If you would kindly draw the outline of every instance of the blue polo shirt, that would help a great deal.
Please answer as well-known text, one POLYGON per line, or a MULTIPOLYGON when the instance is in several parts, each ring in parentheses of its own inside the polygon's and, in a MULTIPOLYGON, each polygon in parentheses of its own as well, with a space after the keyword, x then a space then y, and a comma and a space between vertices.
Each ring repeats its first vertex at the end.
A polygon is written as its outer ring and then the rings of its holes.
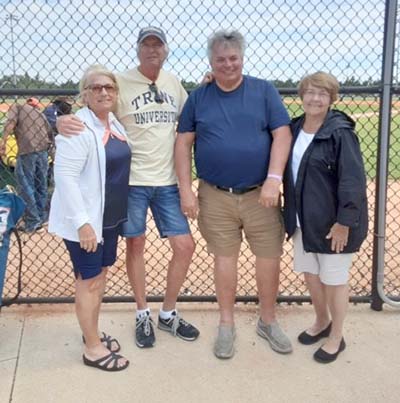
POLYGON ((249 76, 244 76, 241 85, 235 90, 228 92, 221 90, 214 82, 200 87, 191 93, 183 109, 178 126, 179 135, 185 132, 195 132, 194 156, 198 177, 214 185, 228 187, 243 188, 261 184, 267 176, 272 136, 270 132, 291 122, 277 90, 270 82, 249 76))

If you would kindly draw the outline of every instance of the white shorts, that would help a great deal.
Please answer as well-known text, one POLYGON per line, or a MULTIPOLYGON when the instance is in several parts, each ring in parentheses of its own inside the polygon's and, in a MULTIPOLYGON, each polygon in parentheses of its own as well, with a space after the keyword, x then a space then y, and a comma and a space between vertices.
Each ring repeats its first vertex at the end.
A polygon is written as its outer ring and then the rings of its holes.
POLYGON ((353 253, 328 254, 312 253, 308 253, 304 251, 302 239, 301 231, 298 227, 293 235, 294 255, 294 271, 301 273, 310 273, 319 276, 322 283, 328 285, 345 285, 348 281, 350 268, 352 264, 353 253))

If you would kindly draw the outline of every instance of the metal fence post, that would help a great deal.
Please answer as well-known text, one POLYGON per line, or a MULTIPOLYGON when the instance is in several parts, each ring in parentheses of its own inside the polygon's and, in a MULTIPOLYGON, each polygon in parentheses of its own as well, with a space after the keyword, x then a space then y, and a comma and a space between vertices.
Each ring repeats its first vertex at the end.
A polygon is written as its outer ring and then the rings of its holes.
POLYGON ((382 73, 382 91, 380 103, 378 150, 375 208, 374 231, 373 258, 372 291, 371 308, 378 311, 382 310, 382 305, 383 301, 378 292, 378 282, 383 283, 383 277, 385 253, 386 200, 387 196, 388 170, 388 158, 390 142, 389 142, 391 122, 391 110, 393 78, 393 67, 395 43, 397 0, 386 0, 384 35, 383 50, 382 73))

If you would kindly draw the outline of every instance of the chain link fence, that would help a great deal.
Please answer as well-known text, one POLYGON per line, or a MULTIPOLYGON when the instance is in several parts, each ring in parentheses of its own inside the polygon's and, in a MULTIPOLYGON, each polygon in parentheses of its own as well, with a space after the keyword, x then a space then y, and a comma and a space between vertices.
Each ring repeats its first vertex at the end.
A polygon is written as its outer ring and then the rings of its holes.
MULTIPOLYGON (((188 92, 195 87, 209 68, 206 53, 206 38, 217 29, 236 28, 246 37, 247 45, 244 67, 245 73, 272 80, 279 89, 292 117, 301 114, 301 105, 295 89, 302 76, 317 70, 330 71, 342 84, 341 96, 336 107, 351 115, 356 122, 367 172, 370 225, 369 235, 353 264, 350 282, 350 293, 353 300, 368 301, 371 295, 375 193, 385 11, 385 2, 377 0, 347 0, 337 1, 313 0, 281 1, 191 1, 87 1, 9 1, 0 3, 0 17, 3 21, 0 37, 0 122, 4 124, 8 110, 13 103, 23 103, 28 96, 37 96, 43 109, 57 97, 68 95, 73 105, 73 110, 77 109, 77 84, 84 70, 91 64, 100 63, 115 71, 121 71, 137 65, 135 43, 139 28, 149 25, 160 26, 168 35, 170 53, 164 68, 179 76, 188 92)), ((74 287, 71 264, 63 242, 46 232, 21 235, 23 262, 19 301, 63 301, 73 299, 74 287)), ((395 297, 399 296, 400 284, 399 246, 400 184, 400 92, 395 89, 399 82, 399 49, 397 36, 394 72, 392 112, 392 126, 388 183, 385 291, 395 297)), ((182 289, 181 300, 215 300, 212 269, 213 262, 198 231, 196 221, 190 225, 197 245, 188 276, 182 289)), ((165 291, 167 266, 171 253, 168 242, 160 240, 150 213, 149 217, 145 257, 147 272, 147 291, 151 300, 160 300, 165 291)), ((306 288, 301 277, 292 272, 292 245, 286 241, 282 264, 280 300, 299 301, 308 300, 306 288)), ((130 300, 132 293, 125 271, 125 243, 121 239, 118 250, 118 260, 110 272, 106 296, 113 300, 130 300)), ((245 242, 240 253, 237 296, 239 300, 256 300, 254 258, 245 242)), ((5 300, 12 298, 18 288, 19 251, 16 240, 12 234, 4 294, 5 300)), ((0 166, 0 185, 15 184, 14 170, 15 154, 11 146, 0 166)), ((53 192, 50 180, 49 195, 53 192)))

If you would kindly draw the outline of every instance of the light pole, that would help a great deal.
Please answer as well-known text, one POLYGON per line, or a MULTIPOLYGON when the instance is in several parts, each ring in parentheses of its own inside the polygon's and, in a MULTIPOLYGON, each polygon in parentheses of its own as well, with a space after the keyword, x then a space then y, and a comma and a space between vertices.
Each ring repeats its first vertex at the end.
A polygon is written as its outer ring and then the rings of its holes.
POLYGON ((13 83, 15 89, 16 87, 16 72, 15 63, 14 42, 14 21, 15 23, 19 21, 19 17, 14 14, 10 13, 6 15, 5 19, 6 25, 10 25, 11 33, 11 49, 12 61, 13 79, 13 83))

